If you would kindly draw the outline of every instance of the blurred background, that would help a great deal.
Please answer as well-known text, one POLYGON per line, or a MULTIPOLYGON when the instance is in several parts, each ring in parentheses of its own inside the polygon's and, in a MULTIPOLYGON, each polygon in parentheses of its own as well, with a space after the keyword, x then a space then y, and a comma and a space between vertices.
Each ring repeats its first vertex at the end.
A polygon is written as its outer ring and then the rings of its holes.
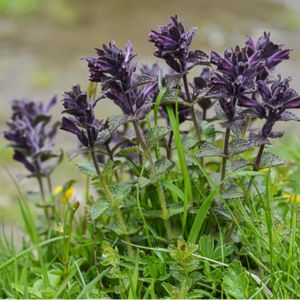
MULTIPOLYGON (((55 94, 59 97, 74 84, 79 83, 86 88, 88 84, 88 74, 86 64, 81 58, 94 54, 93 48, 100 47, 102 43, 115 40, 121 48, 129 38, 132 42, 139 62, 154 62, 153 45, 147 41, 149 30, 167 22, 169 16, 177 13, 187 27, 198 27, 198 33, 193 43, 193 48, 198 48, 208 52, 213 49, 222 53, 224 49, 243 42, 248 34, 256 38, 266 31, 271 31, 273 40, 294 49, 290 60, 282 65, 279 71, 285 76, 291 76, 295 79, 291 85, 299 91, 300 75, 300 0, 294 0, 163 0, 21 0, 0 0, 0 97, 1 101, 0 122, 0 219, 12 222, 18 219, 15 207, 16 192, 12 182, 7 174, 7 168, 14 177, 24 172, 23 167, 12 161, 10 149, 6 148, 3 133, 6 121, 10 114, 10 100, 27 98, 39 101, 47 101, 55 94)), ((67 181, 66 174, 77 174, 74 164, 66 161, 53 173, 56 184, 67 181)), ((116 108, 108 102, 104 102, 99 109, 99 117, 106 117, 117 113, 116 108)), ((64 148, 70 148, 76 139, 61 131, 59 138, 64 148)), ((26 188, 34 188, 36 183, 31 180, 23 180, 19 182, 26 188)), ((56 109, 55 120, 59 120, 61 105, 59 101, 56 109)), ((298 129, 293 133, 300 137, 298 129)))

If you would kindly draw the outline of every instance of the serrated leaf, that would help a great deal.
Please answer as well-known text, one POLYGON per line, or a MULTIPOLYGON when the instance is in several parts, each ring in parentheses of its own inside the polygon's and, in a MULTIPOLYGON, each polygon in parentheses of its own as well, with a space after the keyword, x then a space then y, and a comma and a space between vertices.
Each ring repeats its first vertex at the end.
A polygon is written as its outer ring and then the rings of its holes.
POLYGON ((171 161, 166 158, 163 158, 156 161, 155 164, 156 175, 166 174, 172 167, 173 169, 174 164, 175 163, 171 161))
POLYGON ((102 130, 98 133, 97 138, 95 144, 103 144, 107 142, 111 137, 111 134, 109 129, 104 129, 102 130))
POLYGON ((244 196, 244 192, 239 186, 235 185, 229 185, 222 194, 222 198, 225 199, 230 199, 243 198, 244 196))
POLYGON ((244 152, 255 147, 256 145, 256 144, 253 140, 249 139, 248 140, 238 139, 233 139, 229 144, 229 156, 233 156, 244 152))
POLYGON ((223 288, 227 297, 227 298, 246 299, 250 296, 248 295, 249 287, 249 280, 247 275, 244 269, 239 261, 233 261, 235 262, 231 263, 225 273, 223 280, 223 288))
POLYGON ((132 116, 125 115, 121 115, 119 116, 113 116, 109 118, 107 122, 108 126, 108 129, 110 133, 112 133, 119 127, 127 123, 132 121, 137 119, 136 118, 132 116))
POLYGON ((196 157, 224 157, 223 150, 214 144, 209 142, 204 142, 201 146, 199 151, 196 153, 196 157))
POLYGON ((231 171, 233 171, 233 172, 243 168, 249 165, 249 161, 248 163, 247 161, 243 159, 239 159, 237 160, 233 160, 235 161, 231 162, 230 167, 231 171))
POLYGON ((145 177, 142 176, 138 178, 138 183, 140 188, 144 188, 152 183, 153 182, 149 179, 145 177))
POLYGON ((246 119, 240 119, 240 118, 235 120, 231 123, 230 127, 234 135, 238 138, 240 138, 242 135, 244 131, 246 124, 246 119))
POLYGON ((200 124, 200 128, 202 135, 203 139, 207 141, 212 142, 215 140, 216 134, 215 128, 213 124, 209 123, 206 121, 202 121, 200 124))
POLYGON ((264 152, 262 156, 261 162, 260 165, 260 169, 261 169, 278 166, 285 164, 285 162, 281 160, 280 159, 278 156, 272 153, 268 152, 264 152))
POLYGON ((170 128, 161 126, 156 126, 152 128, 151 128, 148 135, 147 139, 148 143, 150 146, 154 146, 157 145, 160 140, 161 139, 170 132, 170 128))
POLYGON ((102 170, 103 175, 110 175, 112 172, 114 166, 114 162, 110 159, 108 159, 104 165, 103 168, 103 172, 102 170))
POLYGON ((91 219, 94 221, 95 220, 98 218, 109 208, 110 204, 110 203, 103 199, 101 199, 93 204, 90 210, 91 219))
POLYGON ((184 139, 183 142, 182 141, 184 147, 189 150, 190 149, 191 149, 196 146, 198 142, 197 141, 196 139, 191 137, 188 137, 184 139))
POLYGON ((113 184, 110 188, 111 192, 112 193, 114 198, 122 199, 127 198, 131 191, 131 183, 127 182, 122 182, 120 183, 113 184))
POLYGON ((90 163, 88 162, 84 162, 86 163, 80 163, 76 164, 76 165, 81 172, 86 175, 92 177, 96 177, 97 175, 97 173, 94 166, 90 163))
POLYGON ((138 146, 130 146, 132 147, 127 147, 122 149, 115 154, 115 156, 124 156, 132 154, 139 154, 141 152, 141 148, 138 146))
POLYGON ((72 149, 67 151, 67 157, 69 161, 73 160, 73 159, 82 154, 85 154, 89 152, 90 150, 87 148, 75 148, 77 149, 72 149))

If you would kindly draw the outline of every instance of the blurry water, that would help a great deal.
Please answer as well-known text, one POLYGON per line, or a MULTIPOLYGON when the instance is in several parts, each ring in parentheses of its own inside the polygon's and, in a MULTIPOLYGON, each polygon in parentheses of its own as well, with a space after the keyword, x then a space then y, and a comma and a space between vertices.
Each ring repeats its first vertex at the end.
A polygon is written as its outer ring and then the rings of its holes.
MULTIPOLYGON (((122 47, 128 39, 132 41, 136 52, 138 61, 153 61, 153 45, 147 41, 148 31, 160 24, 165 24, 169 16, 178 13, 188 28, 194 26, 198 27, 198 34, 192 46, 209 52, 212 48, 220 52, 226 47, 234 46, 243 41, 246 35, 257 37, 264 31, 272 31, 273 40, 284 43, 295 50, 290 61, 286 63, 282 71, 285 76, 292 75, 295 79, 294 86, 300 83, 300 72, 298 66, 300 58, 300 41, 299 37, 300 21, 300 9, 298 0, 291 1, 259 0, 220 0, 216 1, 206 0, 153 0, 149 1, 141 0, 71 0, 67 1, 43 0, 44 5, 32 15, 22 16, 13 13, 0 19, 0 97, 1 101, 0 120, 0 130, 3 131, 5 121, 9 114, 9 103, 11 99, 20 98, 29 98, 46 101, 54 94, 60 95, 66 90, 70 89, 71 85, 79 82, 86 86, 88 82, 86 63, 80 59, 93 53, 93 48, 99 46, 104 42, 114 40, 122 47)), ((5 196, 12 185, 2 170, 0 174, 0 205, 6 202, 5 196)), ((115 107, 106 101, 98 112, 101 117, 105 117, 116 112, 115 107)), ((10 164, 10 168, 15 168, 18 164, 12 164, 6 152, 0 149, 0 162, 2 166, 10 164)), ((67 134, 61 133, 61 139, 65 140, 67 134)), ((0 146, 5 144, 0 137, 0 146)), ((58 173, 58 182, 63 176, 58 173)), ((60 117, 57 113, 56 120, 60 117)))

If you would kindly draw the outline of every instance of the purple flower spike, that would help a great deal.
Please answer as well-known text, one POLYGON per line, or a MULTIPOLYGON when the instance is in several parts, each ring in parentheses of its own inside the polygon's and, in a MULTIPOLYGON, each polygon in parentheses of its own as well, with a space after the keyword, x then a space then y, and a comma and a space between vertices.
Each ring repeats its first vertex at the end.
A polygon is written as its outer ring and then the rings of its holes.
POLYGON ((125 114, 142 118, 148 113, 153 105, 155 92, 157 88, 157 80, 154 79, 143 82, 135 73, 136 69, 136 65, 132 60, 134 56, 132 46, 130 42, 128 42, 126 47, 122 49, 117 48, 114 43, 110 43, 107 45, 103 45, 103 49, 96 49, 98 57, 88 57, 87 60, 90 73, 90 81, 102 82, 102 91, 104 92, 105 96, 114 101, 122 110, 125 114))
POLYGON ((77 136, 82 145, 88 148, 93 147, 97 139, 98 133, 103 130, 105 126, 104 122, 96 119, 94 112, 94 108, 96 103, 89 102, 87 96, 86 92, 82 92, 79 85, 75 85, 77 86, 73 86, 72 91, 66 92, 63 96, 63 105, 65 109, 63 112, 71 116, 62 118, 61 129, 69 132, 77 136))
POLYGON ((157 49, 154 53, 155 56, 164 59, 169 66, 177 73, 182 73, 190 69, 194 66, 203 62, 207 62, 207 55, 203 52, 199 50, 191 51, 189 49, 193 39, 196 33, 196 28, 192 28, 186 31, 183 25, 179 20, 177 15, 170 18, 170 22, 164 26, 160 26, 160 31, 151 30, 149 34, 149 41, 153 43, 157 49))
POLYGON ((51 127, 48 131, 46 127, 51 118, 50 109, 56 102, 56 97, 53 97, 48 104, 38 103, 26 100, 17 100, 13 102, 12 107, 13 112, 11 119, 7 122, 8 128, 4 133, 4 137, 11 143, 8 145, 14 149, 14 159, 24 164, 24 165, 31 174, 33 176, 49 175, 54 168, 46 164, 49 159, 56 156, 52 153, 53 149, 54 139, 56 134, 57 128, 56 124, 51 127))
MULTIPOLYGON (((246 42, 247 51, 249 56, 254 56, 252 55, 258 54, 260 58, 261 59, 265 61, 265 63, 267 70, 271 70, 281 62, 285 60, 289 59, 290 49, 283 49, 283 45, 274 44, 270 39, 270 33, 268 33, 264 32, 264 35, 260 37, 256 43, 249 37, 246 42)), ((259 78, 262 79, 264 78, 259 78)))
POLYGON ((246 97, 240 100, 239 106, 250 108, 251 113, 260 118, 266 120, 262 130, 262 136, 265 138, 272 137, 272 131, 273 127, 277 121, 299 120, 296 116, 289 112, 286 112, 287 109, 295 109, 300 108, 300 97, 295 90, 289 87, 290 78, 284 79, 282 81, 280 77, 277 80, 269 84, 262 80, 258 82, 258 90, 261 97, 261 101, 260 101, 246 97))

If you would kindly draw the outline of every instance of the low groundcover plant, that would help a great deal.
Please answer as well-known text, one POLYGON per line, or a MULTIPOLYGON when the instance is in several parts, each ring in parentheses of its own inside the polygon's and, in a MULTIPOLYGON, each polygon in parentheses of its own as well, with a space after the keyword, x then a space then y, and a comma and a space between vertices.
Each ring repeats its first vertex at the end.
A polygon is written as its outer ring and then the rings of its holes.
POLYGON ((284 163, 270 151, 272 140, 282 137, 279 121, 300 121, 290 110, 300 108, 300 96, 289 85, 292 78, 284 78, 276 73, 277 66, 289 59, 291 50, 273 42, 269 33, 265 33, 256 41, 248 37, 244 45, 225 50, 223 55, 213 51, 208 54, 191 46, 197 32, 195 28, 187 30, 175 14, 167 24, 149 32, 149 42, 153 43, 158 62, 151 66, 137 64, 133 46, 129 40, 122 50, 114 41, 95 49, 95 56, 86 57, 90 83, 86 91, 77 84, 62 95, 62 116, 60 124, 50 125, 50 109, 56 102, 55 96, 47 105, 26 100, 13 101, 13 112, 4 134, 14 152, 14 159, 24 164, 30 176, 38 180, 41 201, 35 203, 45 211, 35 220, 27 198, 16 184, 20 194, 20 207, 29 239, 24 239, 20 253, 5 237, 1 239, 3 257, 0 262, 0 296, 19 298, 205 298, 300 298, 299 279, 299 235, 296 201, 297 197, 284 181, 284 163), (86 181, 84 203, 77 201, 72 175, 56 189, 52 188, 51 175, 62 159, 62 154, 53 149, 58 126, 62 130, 77 137, 78 149, 66 149, 69 160, 76 158, 80 160, 76 165, 86 181), (121 110, 122 114, 102 120, 97 117, 97 108, 103 107, 103 99, 111 99, 121 110))

